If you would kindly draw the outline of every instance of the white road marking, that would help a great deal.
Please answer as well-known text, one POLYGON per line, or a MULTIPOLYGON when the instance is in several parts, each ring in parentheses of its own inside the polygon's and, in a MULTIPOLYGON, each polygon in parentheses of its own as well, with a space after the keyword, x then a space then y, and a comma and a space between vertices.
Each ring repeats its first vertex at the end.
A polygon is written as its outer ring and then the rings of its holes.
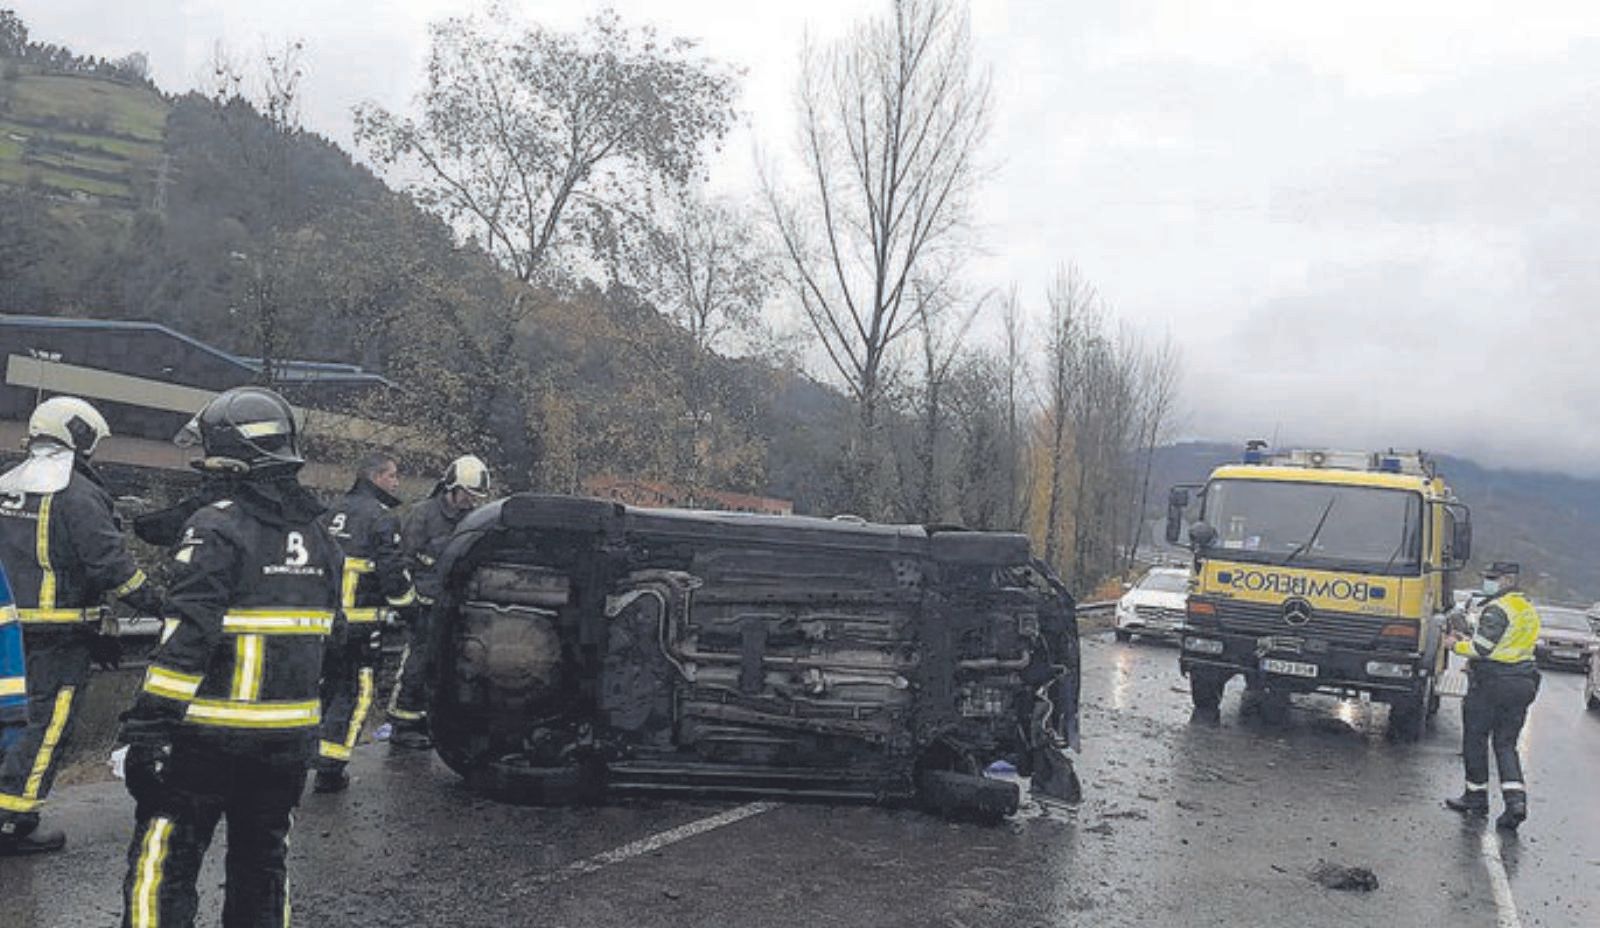
POLYGON ((776 802, 761 801, 746 804, 724 812, 698 820, 575 862, 553 872, 539 876, 534 882, 540 885, 558 884, 658 850, 716 829, 730 825, 769 811, 779 806, 776 802))
POLYGON ((1485 828, 1481 841, 1481 855, 1485 865, 1497 910, 1497 928, 1522 928, 1501 854, 1501 847, 1497 831, 1491 826, 1485 828))

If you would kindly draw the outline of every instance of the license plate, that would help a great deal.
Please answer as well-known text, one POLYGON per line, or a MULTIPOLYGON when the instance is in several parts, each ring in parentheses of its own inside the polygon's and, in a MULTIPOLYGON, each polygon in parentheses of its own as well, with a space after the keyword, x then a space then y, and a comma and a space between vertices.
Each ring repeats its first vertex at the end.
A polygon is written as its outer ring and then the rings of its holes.
POLYGON ((1573 649, 1555 649, 1551 652, 1556 659, 1576 659, 1580 657, 1580 651, 1573 649))
POLYGON ((1271 658, 1264 658, 1261 662, 1261 669, 1266 672, 1294 676, 1313 678, 1318 677, 1318 668, 1316 664, 1282 660, 1271 658))

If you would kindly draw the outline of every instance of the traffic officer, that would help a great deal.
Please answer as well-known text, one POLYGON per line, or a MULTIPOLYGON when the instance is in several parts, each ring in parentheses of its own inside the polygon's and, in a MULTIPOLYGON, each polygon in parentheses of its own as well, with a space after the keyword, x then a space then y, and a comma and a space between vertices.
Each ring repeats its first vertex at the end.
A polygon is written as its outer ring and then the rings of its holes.
POLYGON ((387 714, 393 726, 391 744, 405 748, 431 747, 426 718, 432 669, 434 621, 431 607, 441 593, 442 579, 434 568, 458 522, 488 496, 491 487, 488 467, 477 456, 465 455, 453 460, 428 497, 411 508, 403 521, 401 547, 409 562, 416 585, 417 605, 410 613, 407 644, 402 656, 397 684, 392 692, 387 714))
POLYGON ((227 817, 226 889, 221 923, 228 928, 289 924, 290 905, 286 863, 288 831, 319 736, 319 683, 328 636, 337 642, 344 629, 338 610, 341 564, 339 549, 316 521, 324 509, 295 477, 303 462, 293 409, 277 394, 254 386, 222 392, 205 406, 179 437, 180 444, 200 443, 204 456, 194 466, 225 478, 216 499, 189 518, 171 555, 172 578, 165 604, 166 624, 135 702, 123 716, 120 739, 130 745, 126 763, 126 786, 136 801, 136 822, 124 885, 124 928, 192 925, 198 904, 196 880, 217 823, 227 817))
POLYGON ((359 461, 353 487, 323 518, 323 523, 345 554, 340 602, 350 628, 345 646, 330 657, 322 685, 323 728, 314 783, 316 792, 337 792, 347 788, 350 780, 345 769, 373 702, 376 670, 381 661, 382 623, 388 608, 410 607, 416 598, 401 550, 399 521, 394 511, 398 504, 399 475, 395 458, 383 452, 371 452, 359 461))
POLYGON ((1457 630, 1447 634, 1444 641, 1455 653, 1468 658, 1468 690, 1463 702, 1463 754, 1466 784, 1462 796, 1446 799, 1446 805, 1454 811, 1486 814, 1489 808, 1489 745, 1492 738, 1505 810, 1495 823, 1500 829, 1515 830, 1527 817, 1527 795, 1517 745, 1529 708, 1537 694, 1541 679, 1535 664, 1535 646, 1542 626, 1537 611, 1519 589, 1519 564, 1495 561, 1485 573, 1483 589, 1487 597, 1481 604, 1477 626, 1469 638, 1457 630))
POLYGON ((90 464, 91 455, 110 431, 101 413, 82 399, 63 396, 46 400, 33 411, 28 424, 27 459, 0 477, 0 561, 6 565, 27 658, 28 721, 0 762, 0 856, 55 851, 64 846, 66 837, 58 830, 39 828, 40 810, 49 793, 63 749, 71 736, 76 709, 93 661, 115 663, 117 639, 101 635, 101 601, 109 591, 143 614, 158 614, 161 600, 129 555, 106 488, 90 464))

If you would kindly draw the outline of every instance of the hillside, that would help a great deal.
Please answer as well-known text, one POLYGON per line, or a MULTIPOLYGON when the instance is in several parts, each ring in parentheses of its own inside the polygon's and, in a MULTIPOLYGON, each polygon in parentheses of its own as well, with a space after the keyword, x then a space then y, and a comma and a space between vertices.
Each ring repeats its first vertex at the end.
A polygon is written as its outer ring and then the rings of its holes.
MULTIPOLYGON (((1600 481, 1525 471, 1488 469, 1468 460, 1443 454, 1434 456, 1456 495, 1474 511, 1474 564, 1503 559, 1521 562, 1531 585, 1542 596, 1561 601, 1588 602, 1600 600, 1600 565, 1591 554, 1600 548, 1600 481)), ((1239 460, 1240 448, 1232 444, 1194 442, 1159 448, 1151 484, 1159 488, 1155 504, 1164 505, 1165 488, 1179 482, 1200 482, 1218 464, 1239 460)))
POLYGON ((119 209, 133 209, 158 172, 169 105, 157 92, 141 84, 86 74, 43 73, 39 67, 11 59, 0 59, 0 183, 84 202, 93 200, 119 209))

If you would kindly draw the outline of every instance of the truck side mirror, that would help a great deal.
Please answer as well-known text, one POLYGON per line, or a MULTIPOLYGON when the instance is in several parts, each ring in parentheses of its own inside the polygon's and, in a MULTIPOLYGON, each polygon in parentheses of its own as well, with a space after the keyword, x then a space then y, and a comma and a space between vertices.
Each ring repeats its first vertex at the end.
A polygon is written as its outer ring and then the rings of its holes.
POLYGON ((1174 487, 1169 492, 1167 519, 1165 529, 1165 537, 1167 542, 1174 545, 1179 544, 1183 513, 1189 504, 1189 496, 1188 489, 1183 487, 1174 487))
POLYGON ((1465 566, 1471 556, 1472 544, 1472 525, 1470 521, 1458 519, 1454 524, 1451 542, 1451 557, 1459 566, 1465 566))
POLYGON ((1213 545, 1217 536, 1216 530, 1210 525, 1203 521, 1192 524, 1189 531, 1189 541, 1198 549, 1206 549, 1213 545))

